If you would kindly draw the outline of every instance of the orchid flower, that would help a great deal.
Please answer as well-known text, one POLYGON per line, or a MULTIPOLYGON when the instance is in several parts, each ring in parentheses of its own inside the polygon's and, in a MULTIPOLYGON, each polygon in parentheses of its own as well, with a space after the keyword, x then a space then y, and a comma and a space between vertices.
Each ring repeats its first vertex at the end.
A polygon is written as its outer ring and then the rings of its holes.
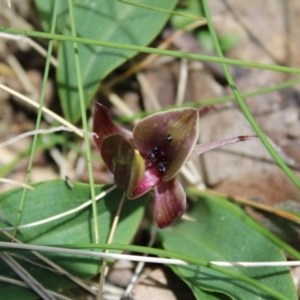
POLYGON ((136 124, 131 132, 113 123, 111 119, 107 108, 96 102, 93 121, 93 130, 96 134, 93 141, 99 150, 103 160, 107 167, 114 175, 114 179, 117 186, 125 191, 128 199, 136 199, 154 188, 154 216, 157 226, 161 228, 168 226, 181 217, 185 210, 186 204, 186 196, 184 190, 176 176, 185 162, 190 158, 212 149, 250 139, 255 136, 241 136, 206 144, 196 145, 199 133, 199 118, 212 108, 208 107, 200 110, 193 108, 181 108, 153 114, 143 119, 136 124))

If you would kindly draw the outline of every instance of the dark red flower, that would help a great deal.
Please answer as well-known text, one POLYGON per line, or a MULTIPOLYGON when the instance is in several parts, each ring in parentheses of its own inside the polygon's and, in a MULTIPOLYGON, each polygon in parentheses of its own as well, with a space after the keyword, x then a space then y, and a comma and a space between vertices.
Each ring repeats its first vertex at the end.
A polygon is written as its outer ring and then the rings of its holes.
MULTIPOLYGON (((97 135, 94 140, 108 169, 112 172, 117 186, 125 190, 128 198, 133 199, 140 197, 153 188, 155 197, 154 210, 154 217, 158 227, 162 228, 171 224, 182 216, 186 205, 186 195, 176 176, 182 166, 189 158, 215 148, 234 143, 251 139, 254 136, 242 136, 206 144, 196 145, 199 132, 199 118, 203 115, 203 111, 192 108, 173 109, 168 111, 154 114, 143 119, 135 125, 132 132, 124 129, 113 123, 109 115, 107 108, 96 102, 93 123, 93 130, 97 135)), ((209 111, 204 108, 204 112, 209 111)))

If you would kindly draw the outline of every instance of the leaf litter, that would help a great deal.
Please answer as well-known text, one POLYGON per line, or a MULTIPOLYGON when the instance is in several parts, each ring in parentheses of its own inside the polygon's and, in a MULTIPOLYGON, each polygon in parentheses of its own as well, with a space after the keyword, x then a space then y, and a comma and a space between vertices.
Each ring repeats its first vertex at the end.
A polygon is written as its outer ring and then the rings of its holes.
MULTIPOLYGON (((300 43, 297 14, 300 10, 299 3, 295 0, 284 1, 270 0, 265 3, 258 0, 246 3, 235 0, 218 1, 212 0, 210 6, 212 15, 216 17, 215 25, 218 35, 235 32, 239 37, 239 42, 236 47, 227 52, 226 56, 232 58, 300 67, 299 55, 300 43)), ((269 155, 259 141, 237 145, 205 154, 201 159, 196 159, 195 163, 200 169, 200 174, 205 185, 225 194, 245 197, 277 207, 299 207, 300 193, 286 178, 283 173, 272 161, 269 155)), ((296 86, 286 90, 255 96, 245 100, 247 104, 262 129, 281 150, 286 160, 300 179, 300 109, 300 87, 296 86)), ((132 78, 124 82, 129 88, 124 89, 121 83, 114 87, 114 92, 123 97, 125 103, 134 111, 144 108, 148 110, 154 109, 151 98, 155 98, 160 107, 174 105, 179 77, 180 61, 176 60, 163 61, 160 57, 152 64, 146 67, 141 73, 148 87, 140 81, 136 81, 132 78)), ((208 63, 187 62, 188 78, 182 102, 200 101, 228 94, 228 88, 225 83, 220 66, 208 63)), ((248 135, 253 133, 246 120, 233 102, 216 106, 217 110, 206 116, 201 121, 200 137, 201 143, 241 134, 248 135)), ((4 59, 8 54, 14 55, 23 67, 30 81, 39 86, 36 82, 41 82, 42 75, 40 66, 45 62, 39 55, 33 54, 30 49, 23 50, 21 46, 0 39, 1 52, 0 71, 0 82, 8 85, 21 92, 25 92, 19 78, 8 62, 4 59)), ((1 91, 0 96, 0 143, 18 134, 34 127, 35 117, 28 109, 21 107, 20 103, 1 91)), ((63 169, 68 174, 60 174, 62 169, 55 164, 49 155, 41 152, 36 155, 32 172, 33 177, 41 181, 68 175, 73 180, 88 180, 85 171, 77 172, 79 157, 70 150, 67 156, 68 167, 63 169)), ((276 72, 231 67, 238 87, 244 92, 275 84, 287 80, 287 76, 276 72)), ((145 278, 156 278, 155 282, 142 280, 133 291, 133 299, 152 299, 154 291, 167 281, 161 269, 146 269, 141 276, 145 278)), ((37 21, 37 17, 31 9, 30 1, 11 1, 16 10, 10 17, 2 12, 0 16, 0 25, 16 27, 16 20, 21 19, 26 26, 31 27, 29 20, 37 21)), ((203 54, 207 54, 192 34, 185 33, 174 41, 172 46, 179 50, 190 51, 203 54)), ((0 170, 7 164, 18 158, 30 143, 31 139, 27 138, 23 145, 17 147, 11 146, 0 150, 0 170)), ((23 181, 26 174, 26 158, 23 158, 9 173, 8 178, 23 181)), ((95 177, 98 182, 112 182, 112 178, 99 159, 95 164, 95 177)), ((279 230, 272 216, 256 213, 254 216, 275 232, 279 230)), ((57 109, 54 103, 56 94, 50 77, 47 105, 57 109)), ((296 245, 299 240, 299 231, 296 227, 297 231, 292 236, 282 231, 281 236, 296 245)), ((299 287, 299 273, 295 267, 293 273, 299 287)), ((165 38, 170 34, 169 29, 165 29, 160 38, 165 38)), ((171 282, 165 292, 170 293, 175 287, 171 282)), ((182 299, 179 292, 172 296, 176 299, 182 299)), ((9 188, 1 184, 1 191, 9 188)), ((112 107, 112 111, 120 113, 116 108, 112 107)), ((100 100, 107 101, 103 95, 100 100)), ((112 277, 111 282, 118 283, 112 277)), ((98 152, 93 149, 95 157, 98 152)), ((191 294, 188 299, 194 299, 191 294)))

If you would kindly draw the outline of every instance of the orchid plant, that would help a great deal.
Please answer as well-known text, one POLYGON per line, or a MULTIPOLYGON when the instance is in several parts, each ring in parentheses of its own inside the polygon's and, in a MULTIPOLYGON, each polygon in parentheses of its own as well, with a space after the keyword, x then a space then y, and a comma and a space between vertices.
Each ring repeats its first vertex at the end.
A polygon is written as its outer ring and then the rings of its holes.
POLYGON ((199 134, 199 118, 209 111, 212 107, 207 107, 202 109, 188 108, 173 109, 163 112, 156 113, 143 119, 136 124, 131 132, 113 123, 107 108, 99 103, 95 103, 93 123, 93 130, 96 134, 94 138, 94 142, 101 154, 103 160, 107 167, 114 175, 114 179, 117 186, 125 191, 128 199, 136 199, 154 188, 154 216, 157 226, 161 228, 168 226, 180 218, 185 211, 186 203, 186 195, 182 186, 176 177, 181 168, 186 161, 209 150, 223 146, 251 139, 256 136, 240 136, 210 143, 196 145, 199 134))

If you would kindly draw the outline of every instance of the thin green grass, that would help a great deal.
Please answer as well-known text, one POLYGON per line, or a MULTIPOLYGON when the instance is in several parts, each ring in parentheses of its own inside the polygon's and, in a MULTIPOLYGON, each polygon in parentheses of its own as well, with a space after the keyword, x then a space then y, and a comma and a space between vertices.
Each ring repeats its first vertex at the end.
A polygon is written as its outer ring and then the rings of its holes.
MULTIPOLYGON (((89 176, 90 187, 91 191, 92 205, 93 216, 94 222, 93 222, 95 238, 95 243, 99 243, 99 238, 98 217, 97 208, 95 198, 96 197, 95 192, 94 178, 93 175, 92 159, 89 136, 86 134, 89 129, 85 111, 85 103, 83 87, 83 83, 81 74, 82 74, 80 62, 80 55, 77 43, 75 41, 73 45, 74 50, 76 70, 78 85, 78 90, 80 102, 80 107, 83 127, 85 132, 84 137, 85 146, 86 152, 87 163, 89 176)), ((76 38, 76 30, 73 9, 73 5, 72 0, 69 0, 69 9, 71 24, 72 35, 76 38)))
POLYGON ((300 69, 276 65, 267 64, 236 60, 237 59, 232 59, 203 55, 177 51, 166 50, 148 47, 125 44, 116 43, 91 39, 48 33, 36 31, 26 30, 14 28, 0 27, 0 31, 6 32, 14 34, 19 34, 32 37, 41 38, 49 40, 54 40, 66 42, 74 42, 83 44, 101 46, 109 48, 137 51, 143 53, 155 54, 180 58, 184 58, 194 60, 213 62, 222 64, 222 63, 226 64, 252 68, 263 69, 267 70, 287 73, 292 74, 300 74, 300 69))
POLYGON ((186 13, 173 11, 169 11, 164 9, 159 8, 141 4, 129 1, 121 0, 117 0, 120 2, 122 2, 131 5, 147 9, 152 10, 159 12, 166 13, 170 15, 174 15, 190 19, 205 21, 207 20, 205 18, 190 14, 186 13))
MULTIPOLYGON (((51 62, 50 61, 52 53, 53 45, 54 40, 50 40, 48 46, 47 56, 46 60, 44 73, 43 78, 41 94, 39 103, 40 105, 38 111, 35 128, 39 130, 42 116, 42 109, 44 105, 44 102, 49 71, 50 66, 51 62)), ((36 134, 33 139, 29 160, 25 181, 26 184, 29 184, 30 178, 31 169, 33 164, 34 155, 36 150, 38 136, 36 134)), ((13 235, 14 238, 17 232, 17 228, 20 223, 21 218, 23 209, 24 208, 27 189, 24 188, 20 202, 19 211, 18 209, 15 225, 15 229, 13 235)), ((57 19, 57 14, 58 0, 55 1, 52 18, 51 27, 51 33, 55 32, 56 21, 57 19)))
MULTIPOLYGON (((96 245, 94 244, 59 245, 56 247, 53 246, 53 252, 72 253, 72 249, 94 249, 92 250, 101 249, 105 249, 129 251, 137 252, 155 255, 159 257, 170 257, 174 259, 178 259, 188 263, 189 264, 199 266, 213 270, 253 286, 259 291, 265 292, 267 294, 277 299, 284 300, 288 300, 288 298, 273 289, 262 283, 256 280, 235 271, 233 271, 225 267, 222 267, 198 258, 186 255, 180 253, 147 247, 139 246, 128 245, 114 244, 106 244, 100 243, 96 245)), ((51 250, 51 247, 45 246, 35 246, 33 250, 42 251, 47 251, 51 250)), ((11 245, 6 246, 15 249, 25 249, 28 248, 24 245, 11 245)), ((0 242, 0 243, 3 248, 6 243, 4 242, 0 242)), ((85 255, 93 255, 93 251, 92 253, 85 253, 85 255)), ((97 254, 103 256, 103 253, 97 254)), ((97 256, 96 252, 93 256, 97 256)))
MULTIPOLYGON (((260 128, 250 112, 240 93, 239 92, 234 80, 230 73, 230 72, 226 64, 222 63, 222 68, 223 70, 229 85, 239 105, 245 116, 248 120, 254 130, 270 154, 274 159, 278 165, 295 185, 300 190, 300 182, 291 170, 284 162, 280 156, 268 140, 260 128)), ((214 44, 215 50, 217 54, 220 58, 223 58, 223 54, 216 35, 210 14, 209 8, 208 7, 207 0, 202 1, 205 14, 207 19, 208 25, 209 30, 214 44)))
MULTIPOLYGON (((229 95, 227 96, 220 97, 204 100, 198 101, 186 102, 180 105, 181 106, 176 105, 172 105, 164 107, 159 111, 169 110, 169 109, 181 107, 202 107, 210 105, 214 105, 228 102, 232 101, 236 101, 235 95, 229 95)), ((260 95, 284 89, 291 87, 300 83, 300 79, 290 80, 279 84, 273 85, 275 86, 266 87, 252 91, 243 93, 240 93, 241 97, 244 98, 260 95)), ((156 110, 151 111, 143 111, 135 114, 131 116, 124 116, 117 119, 118 122, 131 122, 137 119, 145 117, 154 113, 159 112, 156 110)))

